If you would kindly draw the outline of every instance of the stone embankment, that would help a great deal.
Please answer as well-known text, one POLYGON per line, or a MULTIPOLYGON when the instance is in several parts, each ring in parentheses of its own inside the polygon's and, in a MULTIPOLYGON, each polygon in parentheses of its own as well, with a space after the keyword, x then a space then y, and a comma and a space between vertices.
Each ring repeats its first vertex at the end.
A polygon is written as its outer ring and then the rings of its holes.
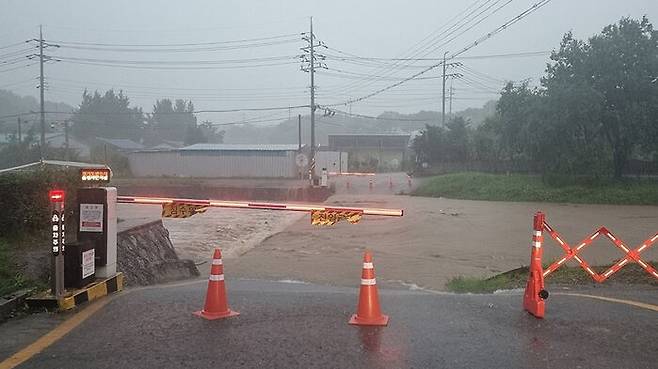
POLYGON ((179 258, 169 237, 169 232, 164 226, 161 219, 153 220, 143 220, 121 221, 118 226, 119 230, 117 237, 117 269, 124 273, 128 285, 146 285, 167 282, 199 276, 199 272, 193 261, 179 258))

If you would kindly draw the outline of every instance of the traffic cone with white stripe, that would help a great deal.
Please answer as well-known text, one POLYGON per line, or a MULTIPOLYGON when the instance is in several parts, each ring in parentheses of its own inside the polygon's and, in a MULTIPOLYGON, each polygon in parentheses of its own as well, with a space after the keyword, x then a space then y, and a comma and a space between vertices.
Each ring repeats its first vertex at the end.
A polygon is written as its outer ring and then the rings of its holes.
POLYGON ((193 313, 193 314, 209 320, 225 318, 239 315, 239 313, 230 309, 227 301, 222 258, 220 249, 216 248, 214 252, 208 285, 204 309, 193 313))
POLYGON ((357 314, 354 314, 349 321, 349 324, 358 325, 383 326, 387 325, 389 317, 381 313, 373 263, 372 262, 372 255, 368 250, 364 254, 363 266, 357 314))
POLYGON ((548 297, 548 293, 544 288, 544 282, 542 260, 543 227, 545 216, 542 212, 537 212, 534 217, 533 224, 533 229, 531 253, 531 260, 529 268, 529 276, 524 295, 523 306, 526 311, 538 318, 544 318, 545 314, 545 301, 548 297))

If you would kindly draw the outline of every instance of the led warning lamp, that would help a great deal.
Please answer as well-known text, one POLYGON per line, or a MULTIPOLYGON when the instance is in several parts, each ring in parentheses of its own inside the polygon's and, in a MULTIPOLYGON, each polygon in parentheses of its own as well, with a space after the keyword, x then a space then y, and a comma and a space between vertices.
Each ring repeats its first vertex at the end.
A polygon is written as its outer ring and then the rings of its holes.
POLYGON ((49 198, 51 202, 56 203, 60 202, 64 202, 65 196, 65 191, 63 190, 50 190, 49 193, 49 198))
POLYGON ((80 171, 80 177, 83 182, 102 182, 106 183, 110 181, 111 175, 111 170, 108 168, 82 168, 80 171))

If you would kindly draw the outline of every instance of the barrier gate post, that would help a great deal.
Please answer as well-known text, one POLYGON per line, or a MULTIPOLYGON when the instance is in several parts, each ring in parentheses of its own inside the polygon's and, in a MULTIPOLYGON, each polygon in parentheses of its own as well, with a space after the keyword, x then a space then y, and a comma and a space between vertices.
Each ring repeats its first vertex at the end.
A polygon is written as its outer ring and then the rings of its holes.
POLYGON ((543 228, 545 217, 543 212, 537 212, 534 216, 531 255, 529 270, 529 276, 524 295, 524 309, 537 318, 543 318, 545 314, 545 304, 544 300, 548 298, 548 293, 544 288, 544 281, 542 261, 543 228))

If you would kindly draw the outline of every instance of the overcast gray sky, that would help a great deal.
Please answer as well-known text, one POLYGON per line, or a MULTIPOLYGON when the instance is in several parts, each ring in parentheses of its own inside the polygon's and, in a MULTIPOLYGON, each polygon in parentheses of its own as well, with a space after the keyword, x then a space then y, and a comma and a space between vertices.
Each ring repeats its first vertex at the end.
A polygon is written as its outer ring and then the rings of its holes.
MULTIPOLYGON (((38 37, 38 24, 43 24, 44 38, 62 46, 46 53, 63 61, 46 64, 47 99, 77 105, 83 89, 123 88, 135 104, 149 113, 156 97, 192 99, 198 110, 213 110, 308 105, 309 75, 300 70, 300 64, 296 58, 304 44, 299 35, 309 29, 309 16, 313 15, 315 36, 329 47, 319 51, 326 56, 327 69, 316 74, 319 106, 333 104, 361 97, 413 74, 436 61, 391 61, 386 58, 440 58, 446 53, 453 54, 534 4, 538 0, 398 1, 365 0, 299 1, 159 1, 153 0, 73 1, 4 0, 0 14, 0 47, 38 37), (385 59, 363 59, 358 56, 385 59), (178 46, 170 44, 198 44, 178 46), (129 46, 134 44, 155 46, 129 46)), ((658 26, 658 0, 554 0, 524 19, 461 55, 463 66, 449 67, 449 73, 461 73, 464 77, 454 80, 453 110, 480 106, 501 87, 504 80, 538 79, 542 75, 550 50, 558 46, 563 33, 572 30, 579 39, 589 37, 624 16, 639 17, 646 14, 658 26), (531 55, 490 57, 496 55, 537 52, 531 55)), ((441 109, 441 82, 438 68, 423 75, 424 79, 412 81, 357 103, 337 107, 354 113, 376 115, 384 111, 412 112, 441 109)), ((30 65, 22 60, 0 67, 0 87, 20 94, 37 96, 36 79, 39 65, 30 65)), ((207 118, 217 123, 246 119, 288 118, 288 109, 280 111, 199 114, 202 121, 207 118)), ((0 49, 0 59, 11 60, 28 53, 24 45, 0 49)), ((290 114, 309 113, 307 109, 291 109, 290 114)))

